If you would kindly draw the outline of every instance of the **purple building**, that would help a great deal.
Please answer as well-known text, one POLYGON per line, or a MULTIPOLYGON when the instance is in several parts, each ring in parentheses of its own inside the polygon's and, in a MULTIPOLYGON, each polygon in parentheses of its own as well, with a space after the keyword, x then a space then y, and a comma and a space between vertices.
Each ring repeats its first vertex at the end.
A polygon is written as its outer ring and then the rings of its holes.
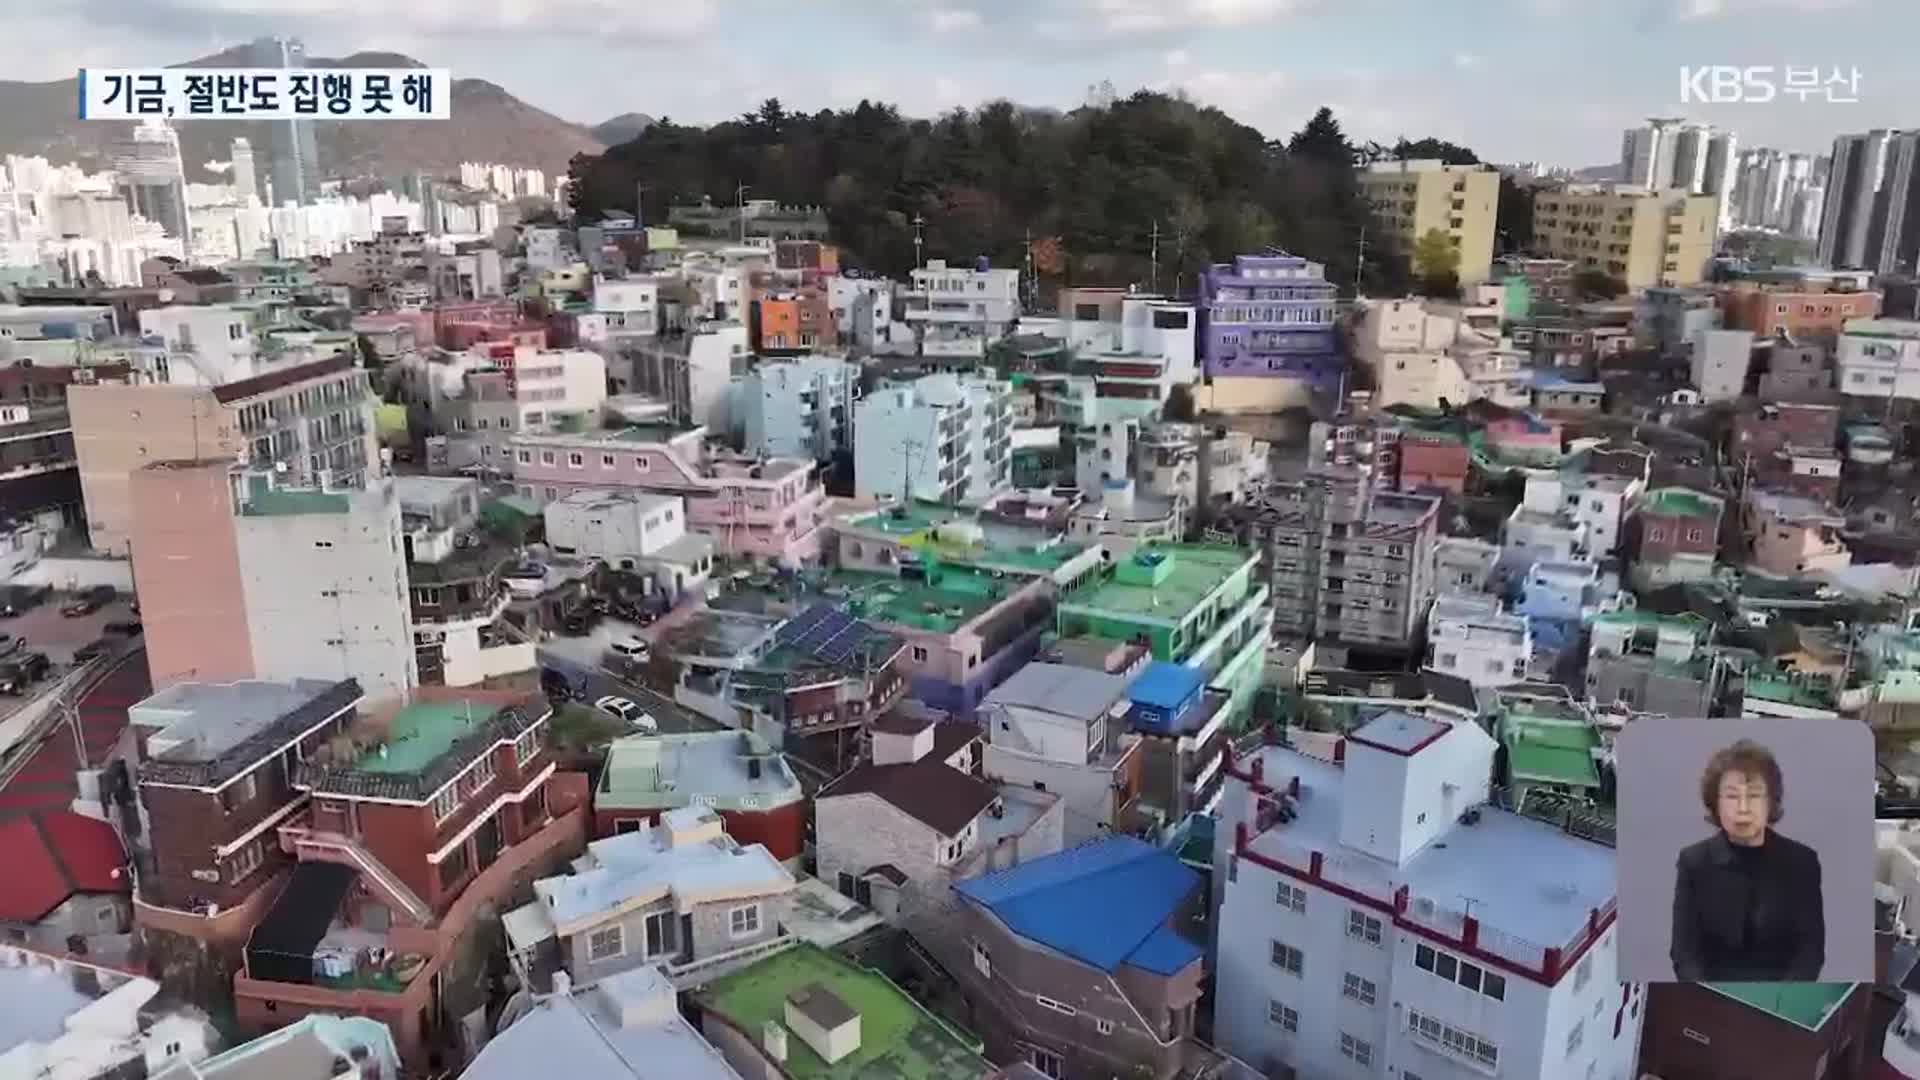
POLYGON ((1343 366, 1335 326, 1336 287, 1325 279, 1323 265, 1281 252, 1269 255, 1240 255, 1230 264, 1214 264, 1203 274, 1200 307, 1201 355, 1204 373, 1208 378, 1235 377, 1290 378, 1320 383, 1337 381, 1343 366))

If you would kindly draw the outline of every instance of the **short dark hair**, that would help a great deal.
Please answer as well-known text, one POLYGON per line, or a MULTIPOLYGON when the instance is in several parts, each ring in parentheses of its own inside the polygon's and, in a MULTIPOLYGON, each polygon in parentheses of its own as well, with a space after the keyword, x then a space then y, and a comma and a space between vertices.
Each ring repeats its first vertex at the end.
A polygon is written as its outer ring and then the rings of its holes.
POLYGON ((1769 824, 1777 823, 1784 813, 1784 784, 1782 771, 1773 753, 1758 742, 1743 738, 1715 753, 1709 760, 1702 775, 1700 793, 1708 822, 1716 828, 1721 828, 1718 813, 1718 790, 1724 774, 1735 772, 1761 779, 1769 791, 1769 824))

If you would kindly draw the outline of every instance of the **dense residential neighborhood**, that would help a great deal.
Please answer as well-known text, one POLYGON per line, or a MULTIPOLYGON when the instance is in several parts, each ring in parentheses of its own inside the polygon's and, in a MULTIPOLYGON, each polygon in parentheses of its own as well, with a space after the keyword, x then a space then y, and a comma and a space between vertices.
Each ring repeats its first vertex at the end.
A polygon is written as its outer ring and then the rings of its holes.
MULTIPOLYGON (((534 1073, 700 1080, 1274 1080, 1920 1078, 1920 801, 1920 228, 1920 135, 1830 114, 1818 154, 1750 145, 1718 120, 1618 116, 1619 160, 1585 168, 1493 162, 1440 137, 1368 142, 1329 106, 1265 134, 1184 93, 1103 86, 1066 112, 993 101, 921 122, 879 103, 792 113, 777 99, 713 125, 633 115, 572 135, 572 164, 475 142, 459 169, 373 168, 312 119, 257 120, 244 138, 157 115, 115 127, 107 154, 0 144, 0 1064, 20 1080, 520 1078, 534 1073), (1873 736, 1872 908, 1824 918, 1872 938, 1871 978, 1805 982, 1643 980, 1623 933, 1627 744, 1714 719, 1873 736)), ((221 68, 365 68, 271 37, 222 54, 221 68)), ((760 84, 714 73, 731 102, 760 84)))

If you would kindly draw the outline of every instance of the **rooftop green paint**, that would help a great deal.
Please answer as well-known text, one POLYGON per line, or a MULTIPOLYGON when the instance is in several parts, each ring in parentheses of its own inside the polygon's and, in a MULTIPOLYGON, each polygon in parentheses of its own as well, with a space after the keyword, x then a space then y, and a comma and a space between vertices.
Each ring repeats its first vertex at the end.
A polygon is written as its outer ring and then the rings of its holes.
POLYGON ((1707 983, 1708 988, 1779 1019, 1812 1031, 1819 1031, 1828 1019, 1857 987, 1850 983, 1755 982, 1741 983, 1707 983))
POLYGON ((1720 512, 1720 504, 1718 500, 1686 488, 1671 487, 1659 489, 1649 493, 1642 501, 1642 511, 1660 514, 1690 517, 1713 517, 1720 512))
POLYGON ((255 490, 249 493, 241 512, 244 517, 262 517, 330 513, 346 513, 351 507, 347 496, 341 493, 306 490, 268 490, 255 490))
POLYGON ((1820 709, 1834 709, 1836 702, 1834 688, 1828 680, 1802 678, 1797 682, 1784 673, 1750 673, 1744 678, 1744 696, 1777 703, 1820 709))
POLYGON ((432 702, 409 705, 394 717, 383 743, 354 762, 353 768, 360 772, 403 775, 421 772, 471 730, 470 725, 481 723, 492 716, 493 707, 460 702, 432 702))
POLYGON ((1177 544, 1143 547, 1115 566, 1113 573, 1068 593, 1059 606, 1058 631, 1064 636, 1088 634, 1125 641, 1144 634, 1156 659, 1177 660, 1203 641, 1247 595, 1255 554, 1239 547, 1218 544, 1177 544))
POLYGON ((818 984, 842 1000, 860 1015, 860 1048, 830 1066, 798 1036, 788 1038, 784 1073, 793 1080, 832 1078, 874 1080, 976 1080, 994 1068, 981 1055, 981 1045, 928 1012, 882 974, 855 965, 813 945, 801 943, 714 981, 693 996, 702 1008, 726 1020, 756 1046, 768 1020, 784 1022, 786 998, 795 991, 818 984))
POLYGON ((1531 723, 1524 721, 1508 720, 1503 723, 1502 739, 1508 751, 1509 771, 1515 781, 1561 784, 1587 788, 1599 788, 1601 779, 1592 752, 1601 743, 1598 734, 1587 725, 1567 723, 1531 723))

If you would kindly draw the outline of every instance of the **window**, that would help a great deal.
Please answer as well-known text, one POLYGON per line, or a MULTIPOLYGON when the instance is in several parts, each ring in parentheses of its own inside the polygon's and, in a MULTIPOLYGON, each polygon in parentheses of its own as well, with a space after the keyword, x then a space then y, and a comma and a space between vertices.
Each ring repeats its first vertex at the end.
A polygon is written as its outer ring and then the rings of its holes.
POLYGON ((532 456, 531 451, 522 449, 517 452, 517 459, 520 464, 532 464, 532 456))
POLYGON ((615 465, 615 456, 611 454, 602 454, 602 466, 605 468, 613 468, 615 465))
POLYGON ((1287 908, 1295 912, 1304 913, 1306 902, 1306 895, 1305 890, 1283 881, 1278 884, 1276 902, 1282 907, 1287 908))
POLYGON ((732 908, 729 914, 730 932, 735 938, 759 932, 760 927, 760 906, 755 904, 732 908))
POLYGON ((912 647, 912 653, 913 659, 917 662, 925 662, 928 658, 928 651, 925 647, 916 645, 912 647))
POLYGON ((1363 1066, 1371 1065, 1372 1050, 1371 1044, 1342 1031, 1341 1036, 1341 1052, 1343 1056, 1348 1058, 1363 1066))
POLYGON ((1686 1037, 1703 1045, 1711 1045, 1711 1039, 1706 1035, 1692 1028, 1683 1028, 1683 1035, 1686 1037))
POLYGON ((1034 1046, 1028 1048, 1030 1061, 1036 1070, 1051 1080, 1063 1080, 1065 1073, 1064 1061, 1058 1053, 1039 1047, 1034 1046))
POLYGON ((1303 977, 1304 954, 1298 949, 1276 940, 1271 943, 1271 961, 1273 965, 1297 977, 1303 977))
POLYGON ((972 945, 972 955, 975 968, 981 975, 990 978, 992 977, 992 965, 989 949, 982 943, 976 940, 972 945))
POLYGON ((1077 1009, 1065 1003, 1043 995, 1036 995, 1035 1000, 1037 1004, 1052 1011, 1068 1016, 1077 1016, 1077 1009))
POLYGON ((1454 1027, 1438 1019, 1415 1010, 1408 1010, 1408 1031, 1432 1047, 1488 1069, 1498 1069, 1498 1049, 1496 1045, 1477 1035, 1454 1027))
POLYGON ((1376 1002, 1377 988, 1373 982, 1352 973, 1347 973, 1344 978, 1343 995, 1371 1007, 1376 1002))
POLYGON ((1436 951, 1428 946, 1423 944, 1416 946, 1415 966, 1421 970, 1432 972, 1435 970, 1436 951))
POLYGON ((668 910, 647 915, 643 921, 646 956, 651 957, 671 953, 676 947, 677 918, 674 911, 668 910))
POLYGON ((1566 1056, 1572 1056, 1578 1049, 1583 1039, 1584 1031, 1584 1021, 1576 1023, 1569 1032, 1566 1047, 1566 1056))
POLYGON ((620 957, 625 951, 622 926, 618 924, 590 933, 588 943, 589 960, 595 962, 620 957))
POLYGON ((1366 915, 1357 909, 1349 912, 1348 937, 1362 940, 1369 944, 1377 946, 1382 943, 1382 924, 1380 920, 1366 915))
POLYGON ((1114 1027, 1113 1023, 1105 1019, 1095 1018, 1095 1027, 1098 1034, 1104 1035, 1108 1035, 1112 1034, 1114 1027))
POLYGON ((1269 1003, 1269 1021, 1290 1033, 1298 1033, 1299 1016, 1296 1010, 1276 1000, 1269 1003))
POLYGON ((584 464, 584 455, 579 452, 569 452, 568 457, 568 466, 571 468, 581 468, 584 464))

